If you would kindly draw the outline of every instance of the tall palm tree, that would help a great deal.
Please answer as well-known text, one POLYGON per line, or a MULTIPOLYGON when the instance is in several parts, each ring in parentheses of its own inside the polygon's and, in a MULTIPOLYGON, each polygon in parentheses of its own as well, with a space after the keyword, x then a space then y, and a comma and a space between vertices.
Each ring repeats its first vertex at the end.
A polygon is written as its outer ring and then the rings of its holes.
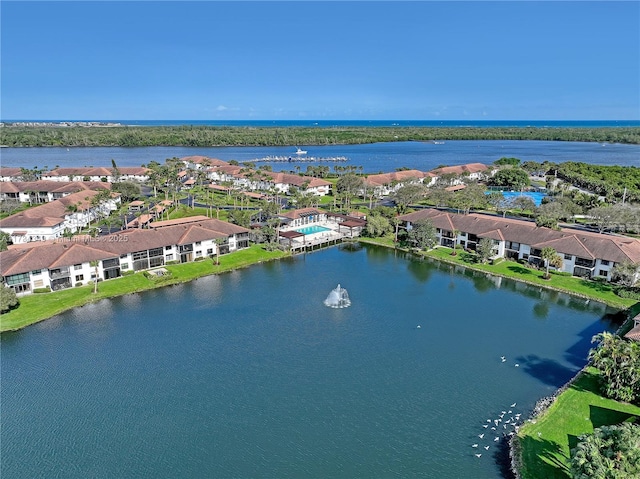
POLYGON ((554 248, 550 247, 544 247, 541 252, 541 257, 545 263, 546 271, 544 276, 545 280, 550 278, 549 267, 552 266, 558 268, 562 267, 563 262, 562 257, 559 256, 554 248))
POLYGON ((94 268, 95 277, 94 282, 94 289, 93 293, 96 294, 98 291, 98 269, 99 261, 97 260, 93 260, 95 261, 90 261, 90 266, 94 268))

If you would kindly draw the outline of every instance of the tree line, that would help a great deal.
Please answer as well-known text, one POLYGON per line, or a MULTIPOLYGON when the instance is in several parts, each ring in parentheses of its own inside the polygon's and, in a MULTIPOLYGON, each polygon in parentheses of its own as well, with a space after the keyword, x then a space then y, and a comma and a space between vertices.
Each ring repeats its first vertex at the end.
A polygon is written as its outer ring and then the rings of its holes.
POLYGON ((600 142, 634 144, 640 144, 640 127, 564 128, 470 127, 262 127, 180 126, 158 126, 150 127, 128 126, 106 127, 70 127, 48 126, 31 127, 5 125, 0 130, 0 144, 10 147, 109 147, 187 146, 200 147, 231 146, 270 146, 360 144, 384 142, 454 140, 530 140, 600 142))

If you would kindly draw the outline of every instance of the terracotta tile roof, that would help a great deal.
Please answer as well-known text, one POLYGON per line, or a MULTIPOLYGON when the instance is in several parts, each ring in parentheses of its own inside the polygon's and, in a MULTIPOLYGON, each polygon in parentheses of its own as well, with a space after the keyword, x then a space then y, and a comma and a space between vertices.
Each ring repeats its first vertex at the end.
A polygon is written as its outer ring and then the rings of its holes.
POLYGON ((470 164, 442 167, 430 171, 436 175, 453 174, 460 175, 466 173, 476 173, 485 171, 488 169, 487 165, 480 163, 470 163, 470 164))
POLYGON ((100 193, 92 190, 84 190, 36 207, 30 208, 21 212, 0 220, 0 228, 7 227, 52 226, 60 223, 64 221, 66 215, 71 214, 66 208, 74 204, 79 212, 91 208, 91 199, 100 193))
POLYGON ((364 180, 365 184, 372 186, 380 186, 389 185, 395 182, 397 183, 408 182, 406 181, 421 179, 427 176, 424 172, 417 170, 403 170, 395 172, 372 175, 367 176, 364 180))
POLYGON ((554 238, 540 242, 534 242, 531 246, 540 249, 547 247, 554 248, 556 251, 577 256, 583 258, 595 259, 597 257, 582 244, 575 235, 564 235, 561 237, 554 238))
POLYGON ((619 263, 625 261, 636 263, 640 262, 640 241, 629 237, 614 235, 608 235, 574 230, 567 228, 556 230, 536 226, 534 222, 476 214, 461 215, 429 208, 400 216, 401 220, 411 222, 427 218, 431 219, 435 227, 452 232, 454 228, 460 231, 494 239, 502 239, 529 245, 541 249, 546 246, 553 247, 558 253, 569 254, 585 258, 597 258, 619 263), (502 238, 497 234, 498 230, 502 238))
MULTIPOLYGON (((113 168, 99 167, 71 167, 67 168, 58 168, 43 174, 43 176, 108 176, 112 175, 113 168)), ((118 171, 123 175, 148 175, 150 171, 147 167, 117 167, 118 171)))
POLYGON ((284 184, 293 185, 297 187, 302 187, 306 182, 308 188, 312 188, 324 186, 330 186, 333 184, 323 179, 307 176, 301 176, 299 175, 281 172, 273 172, 265 171, 266 175, 272 178, 272 181, 277 184, 284 184))
POLYGON ((199 164, 203 164, 211 166, 222 166, 229 165, 229 163, 219 159, 211 158, 205 156, 196 155, 190 156, 180 158, 181 161, 189 163, 199 164))
POLYGON ((624 337, 632 340, 640 342, 640 324, 638 324, 627 333, 624 337))
POLYGON ((303 208, 290 211, 281 215, 287 218, 294 219, 302 218, 311 215, 326 214, 326 211, 316 208, 303 208))
POLYGON ((202 217, 183 218, 181 223, 171 222, 152 223, 150 229, 129 229, 109 235, 94 238, 86 237, 61 238, 53 241, 30 243, 11 248, 0 253, 0 275, 6 276, 40 269, 69 266, 89 261, 106 259, 125 254, 173 245, 185 244, 217 238, 225 238, 231 235, 250 232, 248 229, 219 220, 202 217), (159 223, 161 227, 154 227, 159 223))
POLYGON ((10 182, 6 181, 8 182, 0 182, 0 193, 18 193, 22 191, 24 191, 23 190, 19 188, 17 182, 10 182))
POLYGON ((59 193, 70 193, 85 190, 111 190, 111 184, 104 182, 64 182, 45 180, 25 182, 0 182, 0 192, 36 192, 59 193))
POLYGON ((3 177, 17 177, 22 175, 22 169, 18 167, 0 167, 0 176, 3 177))

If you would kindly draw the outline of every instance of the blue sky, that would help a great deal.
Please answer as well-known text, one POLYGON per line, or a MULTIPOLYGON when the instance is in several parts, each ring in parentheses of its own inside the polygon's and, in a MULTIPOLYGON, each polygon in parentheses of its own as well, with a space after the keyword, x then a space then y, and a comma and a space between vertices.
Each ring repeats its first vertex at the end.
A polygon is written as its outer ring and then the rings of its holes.
POLYGON ((28 2, 1 1, 1 65, 0 115, 2 119, 258 120, 299 119, 498 120, 505 119, 576 120, 640 119, 640 3, 636 1, 610 2, 482 2, 360 2, 245 2, 153 2, 28 2))

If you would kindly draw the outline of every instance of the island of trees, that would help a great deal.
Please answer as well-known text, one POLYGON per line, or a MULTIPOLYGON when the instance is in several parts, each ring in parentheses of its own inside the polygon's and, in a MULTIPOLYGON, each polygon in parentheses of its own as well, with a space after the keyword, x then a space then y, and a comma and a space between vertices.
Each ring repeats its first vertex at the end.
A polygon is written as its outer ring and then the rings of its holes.
POLYGON ((235 127, 213 126, 161 126, 145 127, 137 126, 71 127, 14 124, 8 123, 0 127, 0 145, 11 147, 107 147, 180 146, 203 147, 228 146, 287 146, 299 144, 310 145, 359 144, 383 142, 455 140, 524 140, 569 141, 640 144, 640 127, 566 128, 524 127, 290 127, 235 127))

